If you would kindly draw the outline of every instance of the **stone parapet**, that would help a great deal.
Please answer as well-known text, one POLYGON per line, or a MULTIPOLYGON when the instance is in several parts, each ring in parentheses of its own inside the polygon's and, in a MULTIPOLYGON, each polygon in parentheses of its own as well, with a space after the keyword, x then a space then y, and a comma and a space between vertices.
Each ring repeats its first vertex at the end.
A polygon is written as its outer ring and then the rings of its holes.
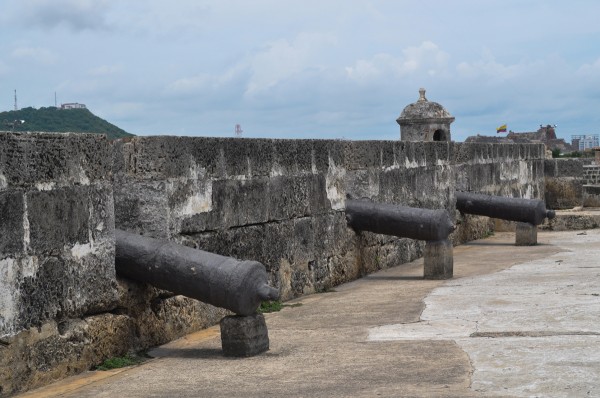
POLYGON ((355 233, 345 222, 346 198, 364 199, 410 207, 447 210, 453 222, 462 223, 452 237, 453 244, 487 235, 494 224, 480 217, 460 216, 455 209, 456 189, 513 197, 542 198, 544 194, 543 145, 466 144, 439 142, 238 139, 179 137, 138 137, 109 143, 103 136, 71 134, 0 134, 0 387, 3 395, 26 389, 93 367, 108 357, 160 344, 218 322, 227 311, 114 275, 114 227, 245 260, 259 261, 266 266, 270 284, 279 289, 283 300, 322 291, 380 269, 399 265, 423 256, 426 242, 365 232, 355 233))

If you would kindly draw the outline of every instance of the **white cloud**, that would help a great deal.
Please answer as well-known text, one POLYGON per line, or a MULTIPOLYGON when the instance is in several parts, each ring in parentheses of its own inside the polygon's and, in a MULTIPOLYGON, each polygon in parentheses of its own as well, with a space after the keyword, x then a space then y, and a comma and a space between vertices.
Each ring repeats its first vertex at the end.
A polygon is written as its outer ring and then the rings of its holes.
POLYGON ((470 78, 478 78, 482 77, 491 78, 495 80, 504 80, 514 78, 524 71, 527 67, 527 65, 517 64, 507 65, 497 62, 495 57, 489 49, 484 49, 481 59, 471 62, 461 62, 455 67, 461 77, 470 78))
POLYGON ((47 65, 54 64, 58 58, 56 54, 49 50, 44 48, 20 47, 13 50, 10 57, 17 59, 30 59, 43 64, 47 65))
POLYGON ((432 72, 443 71, 447 64, 449 57, 447 53, 439 49, 439 47, 434 43, 430 41, 425 41, 418 47, 409 47, 403 51, 404 57, 401 72, 414 72, 421 69, 424 70, 431 74, 432 72))
POLYGON ((402 56, 397 56, 387 53, 383 53, 377 54, 369 60, 360 59, 356 61, 354 65, 345 68, 346 73, 349 78, 355 80, 365 82, 380 78, 403 77, 411 74, 422 73, 433 76, 442 73, 446 71, 449 58, 448 54, 431 41, 425 41, 421 45, 408 47, 402 50, 402 56))
POLYGON ((122 67, 121 66, 113 65, 100 65, 102 66, 95 67, 91 69, 88 71, 88 75, 93 76, 108 76, 113 75, 121 71, 122 67))
POLYGON ((177 95, 181 94, 185 95, 190 94, 195 94, 200 92, 206 89, 211 86, 216 79, 218 79, 218 76, 212 76, 209 74, 204 73, 196 76, 190 77, 181 78, 176 80, 168 85, 165 90, 167 94, 173 94, 177 95))
POLYGON ((598 58, 592 63, 585 63, 578 68, 577 73, 582 76, 592 77, 600 77, 600 58, 598 58))
POLYGON ((272 89, 279 84, 299 78, 305 71, 323 71, 328 68, 321 63, 321 54, 336 43, 335 37, 327 34, 315 33, 301 33, 293 40, 281 39, 269 42, 260 49, 248 55, 220 73, 199 73, 195 75, 174 80, 166 86, 165 93, 169 95, 182 96, 190 96, 215 93, 226 88, 226 92, 236 91, 238 95, 251 99, 272 89))
POLYGON ((235 83, 244 75, 248 73, 248 65, 244 63, 240 63, 220 73, 200 73, 194 76, 180 78, 168 84, 164 91, 167 95, 182 96, 196 95, 222 89, 224 87, 235 83))
POLYGON ((109 114, 113 117, 121 119, 125 119, 135 117, 140 117, 144 115, 146 108, 144 104, 139 102, 115 102, 107 105, 103 108, 99 110, 99 112, 109 114))
POLYGON ((319 60, 320 53, 336 44, 336 40, 333 35, 317 33, 301 33, 291 42, 285 39, 279 39, 268 44, 264 50, 252 56, 248 63, 251 75, 246 91, 246 95, 251 96, 274 86, 284 80, 288 79, 297 74, 308 69, 323 69, 324 67, 319 60))

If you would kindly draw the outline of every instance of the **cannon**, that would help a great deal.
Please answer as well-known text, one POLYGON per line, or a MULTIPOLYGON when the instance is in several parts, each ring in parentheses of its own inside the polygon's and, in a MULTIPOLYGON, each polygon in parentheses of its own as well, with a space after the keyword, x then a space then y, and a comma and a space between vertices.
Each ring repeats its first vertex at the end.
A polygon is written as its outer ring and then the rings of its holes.
POLYGON ((439 209, 435 210, 407 207, 392 204, 378 203, 365 200, 359 200, 347 199, 346 204, 346 219, 349 226, 356 231, 367 231, 375 233, 426 241, 424 253, 424 278, 429 279, 444 279, 451 278, 453 273, 453 249, 448 237, 455 227, 447 211, 439 209))
POLYGON ((142 236, 117 229, 115 233, 116 239, 116 256, 115 260, 116 272, 121 276, 145 283, 219 307, 225 308, 237 314, 246 316, 254 314, 262 301, 278 299, 279 295, 278 290, 268 285, 265 267, 261 263, 254 261, 239 261, 235 259, 187 247, 176 243, 142 236))
POLYGON ((543 222, 545 218, 552 219, 556 216, 554 210, 547 210, 544 201, 537 199, 529 199, 502 197, 489 195, 466 192, 456 192, 456 207, 460 212, 469 214, 480 215, 512 221, 527 223, 538 226, 543 222))
POLYGON ((367 231, 382 234, 428 241, 437 241, 446 239, 455 228, 447 212, 441 209, 435 210, 407 207, 391 204, 379 203, 363 200, 346 200, 346 219, 349 226, 356 230, 367 231))
POLYGON ((465 192, 456 192, 456 208, 462 213, 486 216, 511 221, 517 222, 516 232, 517 230, 516 245, 535 245, 537 242, 537 225, 541 224, 545 218, 552 219, 555 217, 555 211, 546 209, 545 201, 537 199, 512 198, 465 192))

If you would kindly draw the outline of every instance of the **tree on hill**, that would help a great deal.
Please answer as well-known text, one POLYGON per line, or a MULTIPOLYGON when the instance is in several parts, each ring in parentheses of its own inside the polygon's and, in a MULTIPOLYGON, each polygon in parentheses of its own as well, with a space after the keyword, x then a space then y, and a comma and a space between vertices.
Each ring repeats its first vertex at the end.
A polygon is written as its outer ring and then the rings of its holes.
POLYGON ((5 130, 9 128, 13 131, 18 132, 62 132, 93 133, 106 134, 109 139, 116 139, 131 136, 133 135, 104 120, 94 115, 87 109, 61 109, 54 107, 44 107, 37 109, 30 107, 14 111, 0 112, 0 130, 5 130), (13 122, 19 120, 25 120, 23 124, 16 123, 12 126, 13 122))

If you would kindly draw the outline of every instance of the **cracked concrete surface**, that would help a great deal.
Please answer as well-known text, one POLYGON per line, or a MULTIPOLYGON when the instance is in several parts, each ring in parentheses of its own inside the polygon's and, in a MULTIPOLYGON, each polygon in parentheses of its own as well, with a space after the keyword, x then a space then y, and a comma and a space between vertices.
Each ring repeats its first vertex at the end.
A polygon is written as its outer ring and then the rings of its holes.
POLYGON ((514 234, 504 233, 455 248, 454 279, 445 281, 423 280, 423 259, 380 272, 336 288, 333 292, 308 296, 293 301, 302 305, 266 315, 271 343, 271 350, 264 355, 246 359, 232 359, 221 356, 218 328, 211 328, 155 349, 151 353, 156 358, 142 365, 100 377, 94 372, 31 393, 25 396, 96 397, 126 396, 131 397, 261 397, 270 396, 309 397, 385 397, 564 396, 600 396, 600 328, 595 324, 600 314, 600 266, 597 262, 600 245, 600 231, 587 231, 584 236, 574 232, 539 233, 540 246, 514 247, 514 234))
POLYGON ((598 231, 588 231, 584 236, 573 232, 551 235, 550 243, 557 247, 569 247, 567 251, 518 265, 496 273, 453 280, 433 290, 425 299, 426 307, 421 316, 421 322, 412 324, 394 324, 370 328, 369 341, 388 341, 426 339, 455 341, 470 356, 474 371, 472 378, 472 389, 487 395, 534 396, 600 396, 600 325, 600 267, 598 262, 600 252, 598 231))

